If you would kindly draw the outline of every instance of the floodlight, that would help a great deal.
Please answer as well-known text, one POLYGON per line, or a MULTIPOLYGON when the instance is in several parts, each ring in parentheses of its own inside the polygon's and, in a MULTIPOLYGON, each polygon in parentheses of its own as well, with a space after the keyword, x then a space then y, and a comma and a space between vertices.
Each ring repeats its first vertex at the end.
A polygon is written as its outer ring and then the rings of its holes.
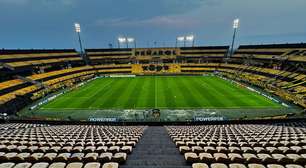
POLYGON ((239 27, 239 19, 235 19, 233 22, 233 28, 236 29, 239 27))
POLYGON ((127 42, 132 43, 134 42, 134 38, 127 38, 127 42))
POLYGON ((194 35, 190 35, 185 37, 187 41, 193 41, 194 39, 194 35))
POLYGON ((127 42, 127 39, 124 37, 119 37, 118 39, 119 43, 123 43, 127 42))
POLYGON ((78 33, 82 32, 81 31, 80 24, 79 23, 75 23, 75 31, 78 33))
POLYGON ((177 37, 177 41, 184 41, 185 39, 185 37, 183 36, 179 36, 181 37, 177 37))

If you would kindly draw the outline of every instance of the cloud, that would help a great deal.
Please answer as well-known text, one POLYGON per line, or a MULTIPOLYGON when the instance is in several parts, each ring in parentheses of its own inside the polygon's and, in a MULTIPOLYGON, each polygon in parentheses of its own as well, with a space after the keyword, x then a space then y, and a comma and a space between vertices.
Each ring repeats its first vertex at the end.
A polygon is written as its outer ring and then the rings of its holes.
POLYGON ((28 0, 0 0, 0 4, 16 5, 23 5, 28 3, 30 1, 28 0))
POLYGON ((193 27, 199 24, 199 23, 196 19, 190 18, 186 16, 180 15, 173 15, 169 16, 157 16, 145 19, 135 19, 121 18, 107 19, 97 20, 95 24, 98 26, 105 27, 145 27, 149 26, 162 27, 169 28, 173 27, 178 28, 184 28, 193 27))
POLYGON ((50 4, 54 5, 52 4, 65 5, 70 5, 68 6, 75 4, 76 1, 79 1, 77 0, 0 0, 0 4, 9 5, 26 5, 33 4, 37 5, 41 4, 46 5, 50 4))

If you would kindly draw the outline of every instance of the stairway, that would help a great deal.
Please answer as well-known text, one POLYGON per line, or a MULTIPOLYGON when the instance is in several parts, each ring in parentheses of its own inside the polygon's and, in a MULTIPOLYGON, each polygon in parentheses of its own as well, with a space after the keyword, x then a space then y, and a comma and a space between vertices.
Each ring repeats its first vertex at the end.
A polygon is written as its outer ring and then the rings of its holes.
POLYGON ((132 153, 128 157, 127 162, 123 165, 119 168, 191 168, 191 166, 187 164, 185 160, 178 150, 175 145, 171 140, 165 128, 160 126, 149 126, 145 131, 143 136, 137 144, 132 153))
POLYGON ((47 86, 42 83, 35 80, 33 80, 29 78, 18 75, 16 75, 16 79, 17 78, 26 82, 32 83, 33 84, 40 88, 45 87, 43 88, 48 88, 48 86, 47 86))

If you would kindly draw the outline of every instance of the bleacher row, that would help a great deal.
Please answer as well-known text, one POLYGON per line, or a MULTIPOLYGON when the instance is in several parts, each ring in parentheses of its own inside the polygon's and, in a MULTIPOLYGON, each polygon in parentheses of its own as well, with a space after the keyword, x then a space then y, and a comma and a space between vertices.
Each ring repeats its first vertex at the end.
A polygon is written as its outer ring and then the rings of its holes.
POLYGON ((79 55, 74 49, 66 49, 62 50, 0 50, 0 61, 3 65, 5 67, 13 69, 18 68, 22 68, 30 66, 38 66, 56 63, 67 62, 83 62, 82 58, 79 55))
POLYGON ((86 125, 57 125, 35 124, 0 124, 0 168, 84 168, 117 168, 127 160, 128 156, 136 145, 146 128, 145 126, 108 126, 86 125))
POLYGON ((285 168, 302 168, 306 167, 306 127, 305 123, 290 123, 292 124, 269 125, 246 124, 218 125, 185 126, 167 126, 168 133, 180 152, 184 157, 187 162, 192 163, 192 168, 247 168, 245 167, 254 168, 285 168))
MULTIPOLYGON (((121 165, 124 167, 134 149, 139 141, 144 141, 140 139, 149 126, 116 126, 94 125, 60 125, 12 123, 13 124, 0 124, 0 168, 112 168, 117 168, 121 165)), ((229 124, 207 125, 171 126, 163 127, 168 131, 169 137, 177 147, 187 164, 195 168, 306 168, 306 126, 305 122, 295 122, 291 123, 259 124, 229 124)), ((141 159, 141 155, 135 157, 141 159)))

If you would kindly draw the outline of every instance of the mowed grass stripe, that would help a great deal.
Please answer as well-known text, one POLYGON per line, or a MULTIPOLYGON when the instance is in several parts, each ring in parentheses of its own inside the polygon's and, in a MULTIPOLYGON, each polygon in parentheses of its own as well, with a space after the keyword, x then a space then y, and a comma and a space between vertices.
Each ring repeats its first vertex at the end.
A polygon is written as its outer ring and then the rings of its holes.
POLYGON ((101 83, 95 87, 94 92, 92 92, 93 94, 85 101, 81 103, 83 104, 79 107, 86 108, 84 107, 91 108, 96 108, 96 106, 97 102, 102 101, 104 98, 104 96, 107 92, 111 92, 111 86, 117 81, 113 80, 107 80, 103 82, 103 80, 101 80, 101 83))
POLYGON ((184 91, 180 89, 180 82, 177 80, 179 79, 174 77, 170 77, 166 80, 168 80, 169 88, 170 86, 169 92, 171 92, 172 90, 175 100, 175 105, 172 107, 169 108, 185 107, 189 107, 188 103, 185 100, 184 94, 183 93, 184 91))
POLYGON ((56 101, 52 101, 44 106, 42 107, 45 108, 52 108, 56 107, 65 108, 70 108, 68 107, 76 105, 80 104, 80 100, 76 95, 84 90, 88 90, 89 87, 91 91, 94 86, 98 86, 95 84, 98 84, 99 81, 97 80, 95 80, 85 86, 83 86, 76 90, 69 92, 64 95, 61 96, 56 99, 56 101))
POLYGON ((225 81, 222 79, 215 77, 215 80, 219 81, 220 83, 223 82, 222 86, 220 85, 218 85, 217 89, 224 92, 226 90, 228 90, 236 94, 228 94, 227 96, 229 100, 235 100, 234 103, 235 103, 235 107, 242 106, 242 108, 245 107, 264 107, 268 106, 275 107, 275 105, 279 105, 275 103, 260 95, 256 93, 254 93, 248 90, 247 89, 237 85, 235 83, 233 84, 228 81, 225 81))
POLYGON ((159 103, 158 103, 160 108, 163 107, 163 108, 167 107, 174 108, 177 103, 176 101, 176 97, 174 95, 173 90, 174 89, 170 88, 169 83, 172 82, 168 79, 170 78, 160 78, 158 82, 159 84, 160 91, 159 94, 160 96, 158 97, 159 103))
POLYGON ((223 98, 220 93, 217 92, 211 89, 211 85, 206 82, 209 79, 201 78, 194 78, 193 81, 193 85, 197 91, 201 94, 202 99, 201 100, 204 107, 209 107, 209 108, 213 107, 224 106, 224 103, 220 101, 223 98))
POLYGON ((145 79, 141 78, 147 82, 148 87, 146 87, 144 91, 146 93, 142 94, 146 97, 146 101, 145 102, 146 106, 143 108, 154 108, 155 104, 155 78, 151 77, 150 78, 146 77, 143 78, 145 79))
POLYGON ((152 78, 149 78, 145 80, 140 77, 137 79, 139 80, 141 84, 141 88, 138 88, 140 93, 138 99, 138 100, 142 100, 137 102, 137 107, 142 108, 146 108, 155 106, 154 105, 154 96, 152 92, 152 78))
POLYGON ((184 95, 184 99, 188 105, 188 106, 193 107, 201 107, 201 105, 197 96, 195 95, 197 91, 193 88, 195 87, 191 87, 192 85, 189 80, 191 79, 188 77, 184 78, 178 78, 179 86, 180 90, 182 90, 182 94, 184 95))
POLYGON ((105 96, 103 100, 104 101, 98 102, 96 106, 98 106, 100 108, 123 108, 119 106, 113 106, 115 105, 117 101, 122 101, 119 97, 124 95, 122 94, 127 87, 132 83, 130 82, 125 82, 128 81, 124 78, 120 78, 115 80, 116 82, 112 85, 110 89, 105 96))
POLYGON ((143 101, 145 101, 145 99, 139 99, 142 97, 146 97, 143 95, 143 91, 142 80, 136 78, 134 79, 133 79, 131 87, 126 89, 129 92, 127 93, 126 94, 126 100, 124 104, 124 107, 133 109, 137 107, 139 107, 138 104, 143 101))
POLYGON ((234 107, 238 107, 237 102, 244 106, 246 104, 243 99, 239 99, 239 97, 237 96, 239 93, 239 91, 235 92, 232 91, 228 88, 224 89, 225 86, 222 82, 217 79, 210 78, 210 79, 205 80, 208 85, 209 85, 211 90, 216 94, 219 99, 220 100, 218 101, 224 105, 228 106, 229 108, 234 107))
MULTIPOLYGON (((232 105, 232 107, 241 107, 239 108, 248 107, 252 108, 258 106, 257 103, 253 103, 249 101, 255 98, 254 97, 255 93, 253 93, 249 91, 244 88, 239 88, 241 87, 234 85, 236 84, 227 85, 228 81, 225 81, 221 79, 217 78, 214 80, 219 81, 220 84, 216 85, 215 89, 220 91, 222 93, 226 93, 225 96, 226 100, 230 101, 232 105)), ((259 99, 256 101, 260 101, 259 99)))

